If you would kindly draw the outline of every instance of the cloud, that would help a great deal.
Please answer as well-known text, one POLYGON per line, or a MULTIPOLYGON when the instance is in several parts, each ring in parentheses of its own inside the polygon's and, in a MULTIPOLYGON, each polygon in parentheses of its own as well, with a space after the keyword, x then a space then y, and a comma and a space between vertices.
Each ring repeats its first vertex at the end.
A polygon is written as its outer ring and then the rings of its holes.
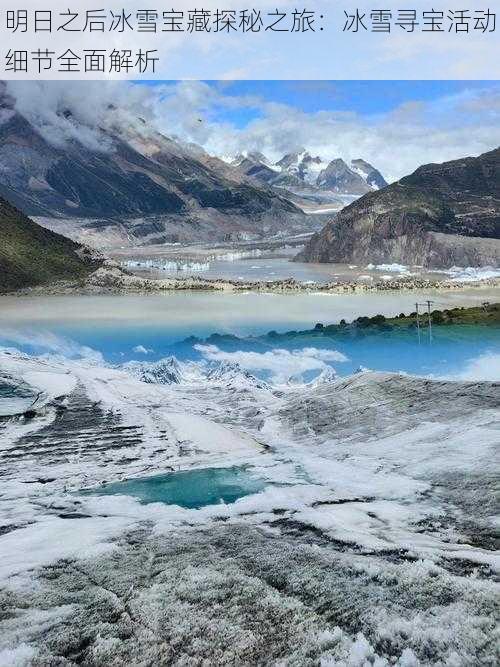
POLYGON ((309 371, 321 371, 326 369, 330 366, 325 362, 344 362, 348 361, 347 357, 338 351, 313 348, 305 348, 298 350, 289 351, 285 349, 276 349, 262 353, 247 351, 226 352, 213 345, 196 344, 195 347, 207 361, 222 361, 239 364, 243 368, 249 371, 263 371, 269 374, 276 383, 283 383, 292 377, 300 376, 309 371))
POLYGON ((313 154, 327 160, 340 157, 347 161, 361 157, 374 164, 390 182, 412 172, 421 164, 445 161, 488 151, 500 145, 500 125, 497 114, 497 93, 486 88, 476 92, 431 102, 410 101, 386 113, 373 115, 331 110, 324 110, 308 113, 288 105, 263 102, 259 105, 259 116, 240 129, 227 124, 207 121, 204 128, 203 145, 208 152, 219 155, 234 154, 243 150, 259 150, 272 159, 278 159, 285 153, 303 146, 313 154))
POLYGON ((390 182, 412 172, 421 164, 445 161, 488 151, 500 145, 500 90, 494 82, 429 101, 409 100, 387 112, 374 114, 336 109, 335 82, 288 82, 306 96, 314 94, 314 85, 331 91, 327 109, 307 112, 290 104, 275 103, 253 94, 235 94, 229 84, 222 82, 211 84, 200 81, 165 82, 154 85, 143 85, 119 81, 37 82, 9 81, 7 91, 15 100, 15 108, 34 125, 47 140, 58 146, 64 146, 76 139, 91 150, 112 150, 112 145, 102 129, 111 129, 123 134, 131 125, 135 132, 146 134, 153 129, 169 136, 200 145, 209 153, 221 157, 234 155, 245 150, 261 151, 274 161, 302 146, 326 160, 341 157, 347 161, 361 157, 374 164, 390 182))
POLYGON ((447 378, 452 380, 471 381, 485 381, 498 382, 500 377, 500 353, 489 352, 468 361, 464 369, 460 372, 447 378))
POLYGON ((142 345, 138 345, 133 348, 134 352, 146 355, 154 352, 154 350, 150 348, 147 348, 142 345))
POLYGON ((14 108, 33 125, 48 142, 58 147, 64 147, 74 140, 93 151, 105 151, 112 150, 112 142, 103 131, 109 129, 121 130, 132 124, 138 132, 145 125, 138 120, 142 118, 154 125, 154 106, 161 92, 160 88, 154 95, 147 86, 134 85, 128 82, 106 81, 95 82, 33 81, 8 81, 6 85, 6 92, 14 100, 14 108))
POLYGON ((23 347, 33 348, 37 352, 48 352, 60 355, 66 358, 74 358, 83 359, 92 363, 103 364, 104 361, 101 353, 88 346, 83 345, 71 339, 61 336, 49 331, 37 330, 38 331, 22 330, 3 326, 0 330, 0 342, 19 345, 23 347))

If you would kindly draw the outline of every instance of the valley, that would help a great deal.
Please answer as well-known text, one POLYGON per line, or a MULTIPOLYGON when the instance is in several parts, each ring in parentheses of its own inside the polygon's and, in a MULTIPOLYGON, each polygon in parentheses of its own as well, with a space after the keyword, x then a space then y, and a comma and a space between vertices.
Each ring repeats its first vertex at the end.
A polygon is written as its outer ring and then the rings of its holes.
POLYGON ((482 113, 486 83, 443 98, 425 82, 391 82, 390 96, 375 83, 276 82, 269 89, 256 82, 10 82, 0 83, 0 667, 50 667, 262 665, 308 667, 488 667, 498 663, 499 559, 496 498, 500 433, 500 153, 492 106, 482 113), (405 102, 394 105, 404 88, 405 102), (316 94, 302 92, 311 83, 316 94))

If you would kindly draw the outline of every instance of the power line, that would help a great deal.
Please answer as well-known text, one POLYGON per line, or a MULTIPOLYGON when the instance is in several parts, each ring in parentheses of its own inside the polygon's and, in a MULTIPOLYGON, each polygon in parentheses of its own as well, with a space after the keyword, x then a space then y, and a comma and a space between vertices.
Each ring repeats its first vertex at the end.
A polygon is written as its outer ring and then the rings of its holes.
POLYGON ((429 343, 432 343, 433 338, 432 337, 432 324, 431 311, 431 307, 435 302, 430 300, 425 301, 427 302, 421 303, 416 303, 417 331, 419 344, 421 340, 420 331, 420 319, 419 306, 427 307, 428 324, 429 336, 429 343))

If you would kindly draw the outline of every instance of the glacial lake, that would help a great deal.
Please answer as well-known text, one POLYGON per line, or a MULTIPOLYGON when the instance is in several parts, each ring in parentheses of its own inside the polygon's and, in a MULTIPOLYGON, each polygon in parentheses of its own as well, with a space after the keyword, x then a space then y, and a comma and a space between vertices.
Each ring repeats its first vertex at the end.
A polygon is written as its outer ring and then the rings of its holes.
MULTIPOLYGON (((127 269, 140 276, 156 279, 160 278, 197 276, 206 279, 219 279, 240 282, 272 281, 291 279, 305 283, 322 284, 337 280, 369 284, 382 280, 388 281, 405 275, 436 280, 449 278, 452 273, 445 270, 429 270, 419 266, 404 267, 398 264, 366 264, 354 265, 330 263, 308 263, 291 261, 301 247, 289 247, 270 250, 255 248, 253 250, 242 247, 212 248, 200 246, 147 246, 134 250, 132 255, 128 249, 116 249, 110 254, 127 269)), ((489 277, 500 275, 500 270, 491 267, 480 269, 459 269, 455 266, 454 277, 489 277)))
POLYGON ((190 509, 197 509, 205 506, 223 503, 231 504, 240 498, 261 491, 265 486, 264 481, 251 475, 245 467, 230 467, 228 468, 209 468, 175 472, 143 478, 138 478, 109 484, 93 489, 82 491, 83 495, 125 495, 134 497, 144 504, 160 502, 161 503, 176 505, 190 509))
MULTIPOLYGON (((125 264, 126 268, 141 276, 156 279, 175 277, 197 276, 204 279, 218 279, 236 281, 270 281, 292 279, 300 282, 322 284, 337 280, 368 282, 380 280, 383 275, 386 280, 405 274, 392 271, 377 270, 373 267, 336 264, 317 264, 291 261, 290 257, 276 257, 272 256, 230 260, 218 259, 207 261, 202 259, 186 261, 182 259, 173 261, 153 260, 163 268, 146 267, 148 260, 142 262, 142 266, 129 266, 125 264)), ((444 272, 432 273, 417 269, 419 277, 436 280, 450 277, 444 272)))

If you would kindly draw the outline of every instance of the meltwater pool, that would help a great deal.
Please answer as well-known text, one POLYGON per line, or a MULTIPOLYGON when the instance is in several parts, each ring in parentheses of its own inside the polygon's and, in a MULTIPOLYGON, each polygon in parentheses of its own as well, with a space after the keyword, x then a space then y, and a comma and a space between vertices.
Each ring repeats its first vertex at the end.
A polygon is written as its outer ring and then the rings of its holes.
POLYGON ((86 495, 126 495, 135 497, 144 504, 158 502, 169 504, 173 504, 192 509, 220 503, 232 503, 242 497, 261 491, 265 486, 265 481, 252 475, 246 467, 229 467, 227 468, 208 468, 185 471, 175 472, 143 478, 132 479, 120 482, 111 483, 96 489, 89 489, 81 492, 86 495))

